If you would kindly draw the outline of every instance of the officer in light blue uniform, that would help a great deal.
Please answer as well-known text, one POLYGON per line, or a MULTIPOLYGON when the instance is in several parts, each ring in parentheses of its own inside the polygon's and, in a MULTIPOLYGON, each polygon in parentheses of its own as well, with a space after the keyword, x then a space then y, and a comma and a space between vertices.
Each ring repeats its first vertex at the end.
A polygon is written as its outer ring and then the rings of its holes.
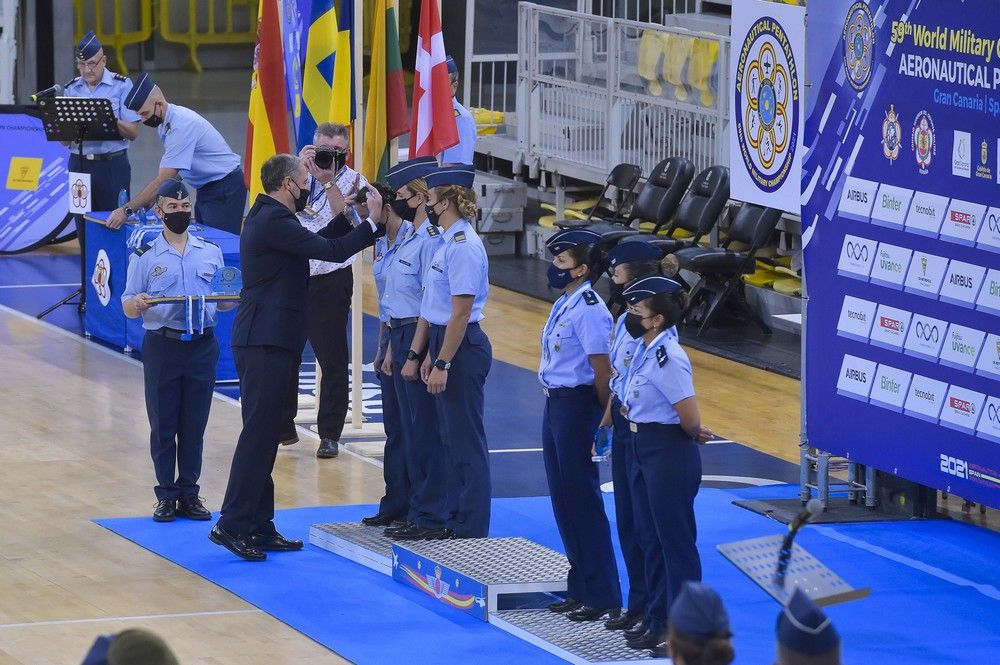
POLYGON ((157 196, 156 211, 164 223, 163 233, 130 257, 125 287, 121 298, 126 317, 142 317, 145 334, 142 345, 146 408, 151 428, 150 445, 157 483, 155 493, 158 502, 152 518, 157 521, 173 521, 178 513, 199 521, 212 517, 198 498, 204 433, 212 399, 219 348, 213 333, 218 310, 232 309, 236 304, 205 302, 203 309, 197 301, 186 303, 152 303, 149 299, 170 296, 202 296, 212 294, 212 278, 224 264, 221 250, 217 245, 187 233, 191 217, 191 205, 187 188, 177 180, 162 184, 157 196))
POLYGON ((563 230, 554 235, 545 243, 554 260, 548 270, 549 286, 562 291, 542 332, 542 356, 538 374, 546 399, 542 428, 543 457, 553 511, 570 566, 567 584, 568 599, 549 605, 551 611, 566 612, 569 619, 576 621, 593 621, 608 615, 615 619, 620 613, 621 595, 609 524, 603 505, 598 470, 591 457, 593 436, 608 398, 610 373, 609 348, 612 318, 605 304, 592 288, 592 284, 600 275, 603 257, 598 246, 600 235, 589 230, 563 230))
POLYGON ((440 159, 442 165, 473 164, 477 133, 475 121, 471 113, 457 99, 457 92, 459 85, 459 73, 457 65, 451 56, 447 56, 447 65, 452 94, 454 115, 458 132, 459 142, 455 145, 442 151, 440 159))
POLYGON ((130 190, 131 170, 127 152, 130 142, 138 136, 140 118, 135 112, 127 108, 124 102, 133 86, 128 77, 113 72, 106 67, 107 59, 102 47, 94 32, 90 30, 74 49, 77 69, 80 75, 67 83, 63 94, 68 97, 87 98, 106 98, 110 100, 114 114, 118 120, 117 127, 123 138, 119 140, 101 141, 84 141, 82 162, 79 156, 79 145, 71 142, 69 161, 71 171, 89 173, 91 177, 92 205, 94 210, 111 211, 117 207, 120 190, 130 190))
MULTIPOLYGON (((627 635, 641 634, 646 631, 642 623, 648 599, 646 581, 644 549, 657 548, 658 542, 654 533, 637 531, 633 515, 629 463, 633 455, 631 449, 631 434, 620 411, 624 379, 638 342, 625 332, 625 316, 621 315, 615 323, 610 349, 611 371, 611 395, 601 423, 602 427, 612 427, 613 443, 611 462, 617 530, 628 577, 628 595, 625 613, 606 622, 606 627, 611 630, 625 630, 627 635)), ((612 303, 625 307, 622 291, 627 283, 638 277, 658 273, 662 253, 656 246, 646 241, 618 243, 608 254, 608 273, 611 280, 612 303)))
POLYGON ((427 194, 426 177, 438 169, 436 160, 430 156, 399 163, 388 171, 387 180, 397 195, 392 205, 395 213, 413 222, 415 232, 406 238, 386 269, 388 295, 385 304, 389 317, 388 322, 392 354, 392 376, 406 430, 406 454, 410 491, 408 506, 400 516, 404 523, 385 530, 388 537, 408 537, 411 532, 433 532, 449 527, 449 510, 447 488, 450 467, 447 451, 441 436, 435 400, 419 377, 419 366, 427 354, 410 353, 417 328, 426 273, 443 238, 442 230, 428 221, 423 205, 427 194))
MULTIPOLYGON (((378 515, 401 517, 407 512, 411 492, 406 459, 409 434, 408 424, 404 418, 394 382, 393 373, 382 370, 393 361, 390 355, 390 315, 386 306, 393 293, 387 288, 387 270, 400 246, 413 234, 413 224, 401 218, 389 205, 385 203, 386 234, 376 240, 374 251, 373 274, 379 299, 379 316, 380 322, 378 351, 374 365, 381 389, 383 421, 386 435, 383 463, 383 474, 386 486, 385 493, 380 502, 378 515)), ((386 187, 373 185, 380 188, 384 201, 391 201, 394 193, 386 187)), ((384 522, 372 523, 371 518, 364 518, 363 523, 369 526, 382 526, 384 522)))
POLYGON ((700 581, 701 565, 696 545, 694 502, 700 483, 702 465, 697 443, 707 441, 712 435, 701 423, 692 377, 691 365, 676 336, 670 330, 680 319, 686 303, 686 293, 680 284, 659 274, 639 278, 629 283, 622 292, 629 307, 625 317, 625 332, 638 341, 621 388, 621 412, 632 437, 629 465, 635 530, 655 534, 659 547, 644 548, 648 598, 644 621, 645 632, 628 640, 628 645, 637 649, 654 649, 663 641, 669 609, 685 581, 700 581))
POLYGON ((199 223, 240 235, 247 195, 240 157, 233 152, 217 129, 207 120, 197 113, 183 106, 168 103, 163 93, 147 73, 143 73, 137 79, 135 85, 125 101, 126 106, 137 113, 145 125, 156 128, 164 149, 157 177, 108 218, 108 225, 117 229, 131 213, 129 211, 149 202, 162 181, 181 177, 190 186, 197 190, 195 217, 199 223))
POLYGON ((491 485, 487 443, 484 425, 484 386, 492 361, 492 345, 480 325, 489 290, 487 256, 484 245, 470 222, 476 211, 476 200, 472 187, 475 174, 473 166, 467 164, 443 168, 427 176, 426 183, 430 189, 425 207, 430 223, 439 226, 442 234, 425 275, 418 325, 410 350, 416 355, 429 351, 420 367, 428 392, 435 396, 440 433, 448 457, 440 462, 448 466, 448 526, 443 529, 416 529, 405 536, 410 539, 462 537, 480 538, 489 536, 491 485))

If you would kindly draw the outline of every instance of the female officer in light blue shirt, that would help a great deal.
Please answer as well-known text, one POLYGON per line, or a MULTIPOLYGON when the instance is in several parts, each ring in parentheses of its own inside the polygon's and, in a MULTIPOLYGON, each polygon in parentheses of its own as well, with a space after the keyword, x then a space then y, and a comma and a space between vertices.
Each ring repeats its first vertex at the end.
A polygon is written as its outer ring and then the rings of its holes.
POLYGON ((442 168, 426 177, 429 193, 424 208, 431 223, 440 225, 442 236, 426 273, 419 321, 410 350, 419 355, 429 343, 427 355, 421 365, 421 377, 436 400, 440 432, 448 457, 443 463, 450 465, 448 487, 449 525, 444 529, 415 530, 409 538, 434 539, 456 537, 486 538, 489 530, 491 493, 490 470, 484 424, 484 386, 492 361, 492 347, 480 324, 489 289, 487 255, 482 242, 469 220, 476 217, 476 199, 472 188, 475 172, 471 164, 442 168))
POLYGON ((628 640, 629 646, 638 649, 654 648, 664 640, 669 608, 685 581, 701 580, 701 566, 696 544, 694 502, 701 480, 701 460, 697 443, 707 441, 712 435, 701 423, 689 360, 670 328, 680 321, 686 302, 686 293, 681 285, 663 276, 646 276, 630 282, 622 292, 628 307, 625 324, 628 334, 639 341, 625 377, 621 412, 632 435, 632 459, 631 471, 635 527, 638 531, 655 533, 660 545, 652 551, 645 551, 648 600, 644 633, 628 640), (664 576, 651 575, 660 564, 666 572, 664 576))
MULTIPOLYGON (((408 480, 406 457, 407 424, 402 417, 399 401, 388 360, 391 356, 387 349, 389 344, 389 315, 386 305, 390 293, 386 284, 387 267, 402 244, 413 232, 412 224, 395 213, 391 204, 386 203, 384 213, 386 220, 386 234, 376 240, 374 249, 373 274, 379 298, 379 316, 380 322, 378 352, 373 364, 380 384, 383 419, 386 436, 383 464, 383 473, 386 489, 379 506, 379 515, 397 516, 404 514, 409 500, 410 486, 408 480)), ((390 201, 395 194, 385 187, 381 192, 384 201, 390 201)))
POLYGON ((554 515, 570 564, 566 600, 549 605, 551 611, 564 612, 573 621, 593 621, 609 614, 617 618, 621 605, 621 595, 609 524, 603 505, 597 468, 590 457, 593 436, 608 398, 610 369, 608 353, 612 318, 605 304, 591 287, 592 281, 600 276, 601 253, 597 246, 601 235, 587 230, 558 231, 545 244, 554 257, 548 272, 549 286, 562 291, 542 332, 542 356, 538 374, 546 399, 542 428, 543 457, 554 515))

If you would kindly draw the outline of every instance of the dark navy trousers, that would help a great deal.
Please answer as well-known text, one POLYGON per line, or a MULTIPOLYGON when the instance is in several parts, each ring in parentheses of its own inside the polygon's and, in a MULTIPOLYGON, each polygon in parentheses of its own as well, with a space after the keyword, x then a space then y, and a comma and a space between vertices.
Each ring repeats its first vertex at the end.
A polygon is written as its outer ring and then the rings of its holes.
POLYGON ((595 608, 621 608, 621 595, 618 573, 611 540, 610 525, 604 510, 597 465, 592 462, 593 435, 601 420, 601 409, 593 384, 574 388, 552 389, 546 400, 542 429, 543 458, 555 520, 570 564, 567 587, 569 597, 595 608))
POLYGON ((383 327, 382 337, 375 363, 376 374, 380 383, 383 420, 386 437, 383 460, 383 475, 386 487, 385 494, 380 502, 379 513, 386 514, 402 518, 408 510, 411 490, 407 462, 408 439, 410 432, 404 419, 395 383, 394 376, 382 374, 380 367, 390 341, 389 328, 383 327))
POLYGON ((242 168, 238 168, 220 179, 206 184, 198 188, 194 214, 195 222, 226 231, 240 236, 248 192, 245 184, 242 168))
MULTIPOLYGON (((423 380, 408 381, 403 378, 402 370, 416 330, 416 322, 390 330, 391 347, 393 352, 393 380, 403 423, 408 432, 406 440, 406 467, 409 480, 409 503, 405 512, 407 521, 427 529, 440 529, 448 526, 450 513, 447 490, 451 461, 441 437, 435 397, 428 392, 423 380)), ((418 362, 424 361, 424 352, 418 362)))
POLYGON ((659 543, 654 532, 636 529, 633 505, 634 498, 631 481, 632 467, 635 463, 632 435, 628 426, 628 422, 620 412, 621 402, 613 397, 611 412, 614 430, 611 461, 616 517, 616 524, 628 578, 627 610, 634 613, 644 613, 649 601, 647 588, 645 551, 658 549, 659 543))
POLYGON ((155 332, 146 332, 142 347, 146 407, 151 429, 150 448, 157 484, 154 490, 158 500, 171 500, 198 496, 204 433, 208 420, 215 382, 219 348, 212 333, 192 341, 170 339, 155 332))
MULTIPOLYGON (((487 336, 478 323, 469 323, 464 338, 452 359, 445 391, 435 396, 440 434, 450 461, 448 480, 449 527, 460 537, 481 538, 488 536, 491 506, 491 485, 489 455, 484 424, 484 385, 492 363, 492 347, 487 336)), ((432 359, 436 359, 444 340, 445 326, 431 325, 428 348, 432 359)))
POLYGON ((679 594, 684 581, 701 581, 701 562, 696 546, 697 532, 693 502, 700 486, 702 467, 701 457, 696 442, 680 428, 680 424, 636 424, 637 432, 633 433, 632 487, 634 503, 635 528, 641 532, 656 534, 659 546, 652 551, 645 550, 649 600, 646 615, 647 627, 660 633, 666 631, 669 608, 679 594))

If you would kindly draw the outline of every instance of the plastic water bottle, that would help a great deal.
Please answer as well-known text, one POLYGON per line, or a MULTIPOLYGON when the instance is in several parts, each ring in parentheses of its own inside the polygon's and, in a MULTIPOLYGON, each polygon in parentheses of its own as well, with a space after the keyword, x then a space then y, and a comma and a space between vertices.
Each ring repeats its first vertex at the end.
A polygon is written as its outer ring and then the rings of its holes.
POLYGON ((612 446, 613 432, 613 427, 609 426, 601 426, 596 431, 594 437, 594 449, 595 453, 592 457, 592 462, 600 462, 605 461, 610 458, 612 446))
POLYGON ((124 208, 128 202, 129 198, 127 189, 123 188, 119 191, 118 200, 118 208, 124 208))

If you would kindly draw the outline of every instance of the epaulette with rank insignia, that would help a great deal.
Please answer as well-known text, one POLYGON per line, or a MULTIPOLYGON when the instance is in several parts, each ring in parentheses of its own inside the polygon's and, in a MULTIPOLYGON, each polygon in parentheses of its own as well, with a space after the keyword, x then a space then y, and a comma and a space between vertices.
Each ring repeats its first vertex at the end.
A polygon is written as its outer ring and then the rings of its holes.
POLYGON ((65 84, 63 88, 68 87, 75 83, 76 81, 80 80, 81 77, 77 76, 72 79, 65 84))
POLYGON ((124 81, 128 80, 128 77, 122 74, 118 73, 114 73, 113 76, 114 80, 120 81, 124 81))
POLYGON ((660 345, 657 349, 656 353, 656 357, 659 367, 663 367, 668 361, 668 356, 664 346, 660 345))
POLYGON ((599 299, 596 293, 592 290, 588 290, 583 293, 583 299, 587 305, 594 305, 598 303, 599 299))
POLYGON ((436 225, 428 224, 427 232, 430 237, 436 237, 440 235, 440 229, 436 225))
POLYGON ((466 236, 464 231, 458 231, 454 236, 454 241, 457 243, 462 243, 466 241, 466 236))
POLYGON ((197 237, 204 242, 208 244, 213 245, 218 247, 219 245, 216 243, 203 237, 197 237))
POLYGON ((136 254, 137 256, 141 256, 143 254, 151 248, 151 244, 147 244, 149 243, 143 245, 136 250, 136 254))

